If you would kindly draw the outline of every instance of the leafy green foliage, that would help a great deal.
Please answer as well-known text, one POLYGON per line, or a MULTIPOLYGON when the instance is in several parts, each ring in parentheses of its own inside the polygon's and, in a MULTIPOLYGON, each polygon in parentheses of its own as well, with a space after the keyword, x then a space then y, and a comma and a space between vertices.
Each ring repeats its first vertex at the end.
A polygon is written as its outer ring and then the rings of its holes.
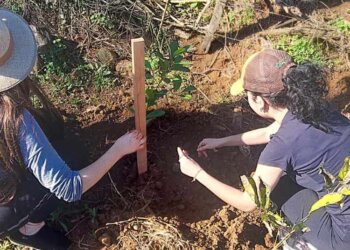
POLYGON ((286 35, 282 37, 275 43, 274 48, 286 51, 293 59, 297 63, 301 63, 307 61, 323 66, 327 66, 327 62, 326 57, 323 51, 324 50, 323 46, 321 42, 315 41, 309 38, 304 36, 296 35, 290 36, 286 35))
POLYGON ((287 227, 289 226, 280 214, 276 211, 275 206, 270 199, 270 188, 265 185, 260 178, 259 181, 255 181, 253 177, 241 176, 242 186, 243 184, 244 189, 248 194, 257 207, 261 212, 261 217, 264 224, 272 236, 272 231, 280 226, 287 227))
POLYGON ((252 177, 248 177, 244 175, 245 176, 241 176, 242 185, 243 185, 245 192, 247 192, 250 197, 259 208, 260 206, 260 201, 258 195, 257 187, 255 181, 252 177))
POLYGON ((58 225, 66 232, 68 232, 70 227, 72 226, 70 220, 78 215, 81 216, 83 215, 88 218, 92 221, 96 221, 97 217, 98 208, 89 206, 86 202, 83 205, 67 207, 61 206, 57 208, 54 212, 50 214, 49 220, 48 220, 50 224, 54 224, 58 225))
POLYGON ((92 23, 104 28, 111 29, 115 28, 114 27, 114 25, 112 21, 108 16, 98 12, 93 14, 90 17, 90 19, 92 23))
POLYGON ((348 158, 345 158, 343 166, 340 171, 338 175, 338 177, 341 183, 346 184, 350 181, 350 157, 346 157, 348 158))
POLYGON ((339 193, 330 193, 328 194, 327 194, 313 204, 310 209, 309 214, 310 214, 319 209, 323 207, 325 207, 329 205, 339 203, 342 201, 343 197, 343 195, 339 193))
POLYGON ((92 73, 93 71, 92 77, 92 81, 97 89, 100 90, 104 88, 113 86, 115 82, 115 79, 113 79, 113 72, 111 71, 109 66, 107 65, 95 63, 89 63, 91 64, 87 64, 92 73))
POLYGON ((254 5, 251 4, 251 2, 245 0, 235 3, 231 9, 230 7, 227 13, 228 21, 238 27, 249 26, 247 25, 253 24, 255 20, 255 16, 254 5))
POLYGON ((350 157, 345 158, 343 166, 339 172, 337 177, 333 176, 324 169, 322 165, 320 168, 320 173, 325 177, 325 183, 328 194, 325 195, 320 199, 313 204, 309 212, 309 216, 315 211, 323 207, 334 204, 338 204, 341 208, 343 204, 343 200, 345 196, 350 196, 350 184, 349 186, 350 180, 350 157))
POLYGON ((260 180, 256 181, 251 177, 241 176, 241 178, 244 189, 248 194, 261 212, 261 217, 263 222, 271 235, 273 230, 279 227, 281 227, 288 232, 280 242, 275 245, 273 249, 277 249, 294 234, 298 232, 306 232, 310 230, 305 224, 305 223, 311 215, 313 213, 319 209, 331 205, 338 204, 342 209, 344 196, 350 196, 350 156, 344 159, 344 164, 337 177, 334 176, 325 169, 324 163, 321 163, 319 167, 319 174, 323 176, 325 182, 325 186, 328 193, 315 202, 311 207, 307 215, 296 224, 292 225, 287 224, 285 220, 275 210, 273 204, 270 200, 270 189, 260 180))
POLYGON ((52 74, 60 75, 61 74, 68 73, 70 66, 68 63, 69 62, 69 58, 68 58, 66 53, 65 52, 67 48, 67 47, 60 38, 58 38, 53 41, 52 45, 46 54, 42 55, 41 56, 42 59, 45 65, 44 69, 45 75, 44 75, 47 80, 52 74))
POLYGON ((253 23, 254 21, 255 16, 254 11, 252 8, 246 8, 248 9, 244 9, 240 14, 239 24, 242 26, 246 26, 253 23))
POLYGON ((44 66, 38 74, 38 78, 42 84, 49 83, 54 84, 54 91, 59 91, 64 90, 69 93, 76 89, 84 87, 91 83, 99 90, 113 86, 115 82, 114 74, 108 66, 100 63, 94 62, 87 63, 81 60, 78 64, 71 59, 72 55, 71 48, 68 48, 66 44, 60 39, 55 39, 51 47, 46 54, 42 55, 41 56, 44 66))
MULTIPOLYGON (((194 86, 185 84, 191 62, 184 60, 184 56, 189 50, 190 46, 180 47, 177 41, 174 41, 169 44, 167 53, 162 53, 158 50, 153 51, 145 61, 147 87, 146 88, 146 99, 147 107, 154 106, 160 98, 164 97, 171 92, 172 93, 180 95, 184 100, 190 100, 192 97, 191 93, 196 90, 194 86)), ((149 121, 157 117, 164 115, 164 112, 152 112, 147 115, 147 120, 149 121)))
POLYGON ((348 34, 350 34, 350 22, 346 20, 343 18, 338 18, 330 22, 330 25, 334 27, 340 31, 341 32, 348 34))

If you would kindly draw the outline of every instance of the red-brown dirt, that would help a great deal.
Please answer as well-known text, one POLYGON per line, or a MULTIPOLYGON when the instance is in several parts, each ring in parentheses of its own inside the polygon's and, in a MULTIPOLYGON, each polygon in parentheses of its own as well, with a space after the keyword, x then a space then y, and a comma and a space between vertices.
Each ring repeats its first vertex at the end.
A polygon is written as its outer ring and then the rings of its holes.
MULTIPOLYGON (((236 100, 229 96, 229 87, 239 76, 242 65, 247 57, 262 47, 261 41, 256 38, 248 37, 238 43, 231 43, 225 46, 219 42, 215 42, 209 54, 200 54, 195 51, 190 59, 193 63, 191 81, 198 90, 191 101, 179 103, 175 96, 162 101, 160 105, 166 112, 165 117, 153 121, 148 128, 149 171, 143 176, 137 177, 135 159, 134 155, 123 158, 98 185, 85 196, 81 204, 69 206, 70 211, 81 207, 84 203, 97 210, 92 217, 87 210, 80 216, 67 216, 67 223, 70 228, 68 236, 75 241, 75 249, 100 249, 104 247, 97 239, 105 232, 111 237, 109 249, 119 249, 114 247, 126 229, 117 224, 106 226, 106 224, 130 219, 135 216, 157 218, 173 226, 182 234, 182 238, 190 242, 194 249, 270 249, 274 239, 270 238, 257 213, 243 213, 223 203, 198 182, 191 182, 190 178, 180 173, 176 148, 180 146, 187 150, 203 167, 207 171, 219 180, 240 189, 240 175, 249 175, 254 170, 258 156, 263 147, 239 148, 228 148, 209 153, 209 158, 205 159, 196 157, 196 147, 203 138, 225 136, 264 126, 268 123, 255 115, 249 108, 245 100, 236 100)), ((82 138, 88 149, 90 162, 97 159, 118 137, 135 126, 130 109, 132 105, 132 84, 130 78, 129 61, 124 60, 116 64, 121 78, 119 85, 112 89, 96 92, 92 89, 75 91, 70 97, 63 94, 54 100, 64 115, 69 128, 68 135, 72 133, 82 138), (70 102, 75 98, 81 98, 90 104, 74 105, 70 102)), ((350 72, 331 74, 329 99, 347 115, 350 101, 349 83, 350 72)), ((198 47, 202 38, 197 36, 181 43, 198 47)), ((277 20, 268 20, 266 12, 261 15, 265 18, 264 26, 277 20)), ((136 247, 131 245, 122 249, 133 249, 136 247)))

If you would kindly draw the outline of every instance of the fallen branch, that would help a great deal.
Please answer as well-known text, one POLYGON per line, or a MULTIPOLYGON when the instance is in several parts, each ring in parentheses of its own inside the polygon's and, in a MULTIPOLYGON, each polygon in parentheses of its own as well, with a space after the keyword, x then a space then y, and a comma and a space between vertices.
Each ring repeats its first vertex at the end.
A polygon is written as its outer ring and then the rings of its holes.
POLYGON ((213 15, 211 19, 210 23, 206 31, 206 34, 201 46, 202 50, 206 53, 209 51, 211 44, 215 37, 215 34, 218 28, 219 28, 220 22, 223 12, 224 9, 226 5, 227 0, 217 0, 214 10, 213 15))

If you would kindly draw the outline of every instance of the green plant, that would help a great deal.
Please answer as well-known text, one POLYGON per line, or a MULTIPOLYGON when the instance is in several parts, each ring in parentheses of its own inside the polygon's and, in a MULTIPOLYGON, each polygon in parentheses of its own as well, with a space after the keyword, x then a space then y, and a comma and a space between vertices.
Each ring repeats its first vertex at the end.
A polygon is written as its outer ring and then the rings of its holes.
POLYGON ((229 10, 227 14, 228 20, 230 23, 234 24, 239 27, 246 26, 251 24, 254 23, 255 18, 255 14, 254 7, 250 2, 246 1, 240 1, 242 2, 237 2, 233 7, 233 8, 229 10))
POLYGON ((100 26, 101 27, 109 29, 113 29, 114 27, 114 25, 111 19, 107 16, 101 13, 98 12, 93 14, 90 17, 90 19, 92 23, 100 26))
POLYGON ((60 38, 54 39, 52 45, 46 54, 40 55, 40 56, 43 61, 44 65, 45 65, 43 70, 44 72, 43 76, 47 79, 49 79, 51 74, 56 74, 58 75, 66 73, 69 70, 68 59, 65 55, 65 51, 67 47, 60 38))
MULTIPOLYGON (((53 90, 57 92, 63 90, 69 93, 76 89, 81 88, 91 83, 99 90, 113 86, 115 80, 113 77, 113 73, 110 69, 109 66, 94 62, 87 63, 82 61, 78 62, 81 64, 76 64, 71 60, 72 55, 71 51, 61 39, 55 39, 49 51, 45 54, 41 56, 44 66, 42 70, 38 74, 39 81, 44 84, 50 82, 53 90)), ((79 105, 78 102, 75 101, 74 105, 79 105)))
POLYGON ((62 207, 57 208, 55 211, 51 213, 48 221, 51 223, 60 225, 65 232, 68 232, 68 220, 65 218, 68 214, 68 210, 66 210, 62 207))
MULTIPOLYGON (((169 44, 167 54, 163 54, 157 50, 151 53, 145 62, 147 87, 146 88, 146 102, 148 108, 152 106, 156 105, 158 99, 163 97, 171 92, 180 96, 185 100, 190 100, 192 97, 191 93, 196 89, 193 85, 184 84, 186 80, 187 74, 190 70, 189 69, 191 62, 184 60, 184 56, 190 48, 190 46, 180 47, 177 41, 174 41, 169 44)), ((157 110, 149 113, 148 112, 147 119, 149 121, 165 114, 163 111, 157 110)))
POLYGON ((93 221, 96 221, 97 217, 98 208, 96 207, 91 207, 86 203, 83 204, 78 206, 67 207, 61 206, 56 209, 53 213, 52 212, 48 221, 52 224, 56 224, 60 226, 66 232, 68 232, 71 225, 71 219, 77 217, 78 214, 79 216, 83 215, 93 221))
POLYGON ((330 25, 334 27, 340 31, 341 32, 348 34, 350 33, 350 22, 346 20, 343 18, 338 18, 330 22, 330 25))
POLYGON ((59 38, 58 38, 53 41, 51 46, 47 53, 40 55, 43 64, 43 68, 39 71, 37 76, 39 80, 42 84, 48 83, 52 85, 54 91, 59 91, 64 89, 68 92, 72 91, 75 88, 82 87, 83 81, 73 75, 75 74, 82 75, 77 72, 82 70, 82 66, 75 67, 70 58, 71 54, 65 43, 59 38))
POLYGON ((273 249, 278 249, 286 241, 295 234, 301 232, 306 232, 310 230, 305 224, 308 219, 311 215, 313 213, 319 209, 331 205, 338 204, 340 210, 343 206, 345 197, 350 195, 350 157, 347 157, 344 161, 344 163, 340 171, 337 176, 334 176, 328 172, 327 172, 322 163, 319 168, 319 173, 323 176, 325 183, 325 189, 327 193, 312 205, 307 215, 296 224, 292 225, 287 223, 283 218, 276 210, 274 205, 270 199, 270 189, 260 180, 256 182, 252 177, 241 176, 242 183, 245 190, 261 212, 262 220, 272 236, 272 231, 281 226, 287 233, 281 241, 275 245, 273 249))
POLYGON ((116 79, 113 78, 114 75, 109 66, 107 65, 96 63, 89 63, 88 66, 92 73, 92 75, 91 79, 95 87, 99 90, 113 86, 115 83, 116 79))
POLYGON ((3 5, 13 12, 18 14, 21 15, 22 15, 24 10, 23 8, 24 4, 23 0, 4 0, 3 5))
POLYGON ((270 199, 271 190, 263 183, 261 179, 256 182, 252 177, 248 177, 244 175, 241 178, 242 184, 245 190, 261 212, 261 216, 262 220, 271 236, 273 231, 274 230, 281 226, 284 227, 290 227, 281 215, 276 209, 276 207, 270 199))
POLYGON ((324 49, 321 42, 315 41, 309 38, 304 36, 296 35, 290 36, 286 35, 281 37, 275 42, 274 47, 277 49, 284 50, 293 58, 294 62, 299 63, 307 61, 323 66, 327 66, 329 64, 324 53, 324 49))
POLYGON ((250 8, 246 8, 248 9, 244 9, 240 14, 240 17, 239 22, 241 26, 246 26, 253 23, 254 21, 255 16, 254 11, 254 9, 250 8))
POLYGON ((92 208, 90 207, 86 204, 84 204, 84 208, 86 212, 92 221, 96 221, 98 212, 98 208, 96 207, 92 207, 92 208))

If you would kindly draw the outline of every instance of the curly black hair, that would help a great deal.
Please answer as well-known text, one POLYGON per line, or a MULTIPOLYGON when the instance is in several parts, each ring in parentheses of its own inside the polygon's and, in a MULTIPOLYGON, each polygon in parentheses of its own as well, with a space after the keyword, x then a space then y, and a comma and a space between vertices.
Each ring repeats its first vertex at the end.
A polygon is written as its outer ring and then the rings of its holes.
POLYGON ((270 102, 272 106, 286 108, 300 120, 305 123, 310 125, 327 133, 331 132, 331 128, 327 124, 327 114, 329 111, 329 105, 325 98, 328 92, 325 71, 320 67, 308 62, 306 62, 290 68, 283 79, 284 86, 283 90, 265 97, 270 102))

